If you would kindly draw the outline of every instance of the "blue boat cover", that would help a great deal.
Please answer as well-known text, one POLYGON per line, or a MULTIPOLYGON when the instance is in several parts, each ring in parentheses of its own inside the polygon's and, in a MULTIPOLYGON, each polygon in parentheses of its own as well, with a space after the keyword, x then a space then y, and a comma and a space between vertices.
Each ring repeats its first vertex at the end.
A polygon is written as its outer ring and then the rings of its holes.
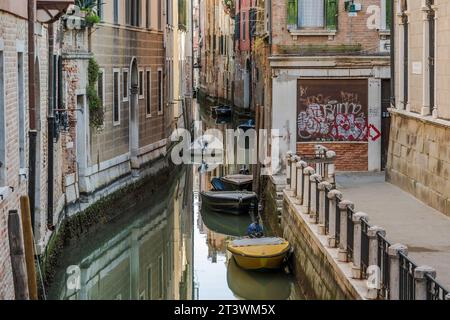
POLYGON ((214 190, 219 191, 223 191, 225 190, 225 186, 222 181, 218 178, 213 178, 211 181, 212 187, 213 185, 214 190))

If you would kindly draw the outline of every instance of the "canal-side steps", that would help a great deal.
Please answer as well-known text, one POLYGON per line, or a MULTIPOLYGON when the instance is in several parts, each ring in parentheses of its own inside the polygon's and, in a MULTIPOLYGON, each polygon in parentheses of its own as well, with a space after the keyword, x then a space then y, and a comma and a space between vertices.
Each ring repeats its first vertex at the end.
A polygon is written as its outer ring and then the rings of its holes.
POLYGON ((281 220, 281 228, 283 235, 294 247, 294 273, 300 282, 306 280, 318 299, 379 299, 402 300, 450 300, 449 290, 436 281, 436 272, 431 266, 418 266, 408 255, 408 248, 404 245, 390 242, 388 236, 382 227, 370 225, 368 213, 357 211, 351 201, 343 199, 342 193, 335 188, 334 163, 335 153, 318 145, 316 155, 295 155, 289 152, 286 156, 286 176, 270 179, 278 206, 279 188, 283 188, 283 206, 281 220), (286 184, 277 185, 276 182, 286 178, 286 184))

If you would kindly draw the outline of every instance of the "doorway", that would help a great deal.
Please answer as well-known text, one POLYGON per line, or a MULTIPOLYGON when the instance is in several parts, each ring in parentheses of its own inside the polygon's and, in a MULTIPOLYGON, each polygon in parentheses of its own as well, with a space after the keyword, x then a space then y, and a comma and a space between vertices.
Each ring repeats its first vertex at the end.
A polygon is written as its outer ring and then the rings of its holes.
POLYGON ((382 138, 381 145, 381 170, 385 169, 387 165, 388 150, 389 146, 390 124, 390 114, 388 110, 390 106, 390 98, 391 94, 390 89, 390 79, 382 79, 381 88, 381 123, 382 135, 381 140, 382 138))
POLYGON ((139 107, 139 74, 138 69, 137 62, 136 58, 133 58, 130 67, 130 74, 128 87, 130 91, 129 100, 129 110, 130 114, 129 119, 129 148, 131 164, 131 169, 139 169, 138 155, 139 143, 139 133, 138 129, 139 121, 139 113, 138 115, 139 107))

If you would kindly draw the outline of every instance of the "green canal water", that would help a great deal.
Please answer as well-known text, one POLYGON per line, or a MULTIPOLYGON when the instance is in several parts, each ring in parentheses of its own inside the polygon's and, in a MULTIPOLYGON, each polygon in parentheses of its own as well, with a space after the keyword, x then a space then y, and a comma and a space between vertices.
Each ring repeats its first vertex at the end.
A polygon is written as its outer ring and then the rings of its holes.
MULTIPOLYGON (((197 165, 184 165, 166 187, 156 190, 142 190, 147 195, 141 203, 132 204, 128 210, 117 215, 116 219, 98 227, 95 232, 88 233, 65 247, 59 259, 54 279, 47 291, 48 299, 141 299, 145 300, 166 299, 207 299, 211 300, 234 299, 303 299, 302 290, 293 282, 293 277, 283 271, 273 272, 252 272, 240 269, 225 248, 227 241, 245 235, 246 228, 251 222, 250 216, 235 216, 202 212, 200 200, 200 191, 208 189, 211 177, 218 174, 231 173, 237 169, 229 166, 217 168, 214 172, 200 174, 197 165)), ((202 119, 206 127, 215 127, 222 129, 233 124, 209 118, 208 112, 197 112, 196 116, 202 119)))

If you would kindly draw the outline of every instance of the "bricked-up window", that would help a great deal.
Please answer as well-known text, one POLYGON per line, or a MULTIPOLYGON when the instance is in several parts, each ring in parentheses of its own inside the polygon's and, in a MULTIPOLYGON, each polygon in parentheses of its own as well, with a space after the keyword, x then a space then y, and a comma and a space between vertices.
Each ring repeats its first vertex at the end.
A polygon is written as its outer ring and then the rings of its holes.
POLYGON ((126 0, 125 6, 126 14, 126 24, 129 25, 139 27, 140 25, 141 4, 141 0, 126 0))
POLYGON ((129 101, 128 100, 128 69, 126 68, 125 67, 122 71, 122 84, 123 102, 129 101))
POLYGON ((113 18, 114 24, 119 24, 119 0, 114 0, 113 5, 113 18))
POLYGON ((144 97, 144 70, 140 69, 138 74, 139 76, 139 99, 143 99, 144 97))
POLYGON ((5 101, 4 78, 4 60, 3 51, 0 51, 0 187, 6 186, 6 133, 5 126, 6 128, 5 115, 5 101))
POLYGON ((146 114, 147 116, 151 116, 151 69, 147 69, 146 72, 146 114))
POLYGON ((163 112, 163 103, 164 99, 163 94, 164 94, 163 89, 163 73, 161 69, 159 69, 158 72, 158 114, 162 114, 163 112))
POLYGON ((17 77, 18 99, 19 119, 19 123, 18 127, 19 133, 19 164, 21 169, 26 168, 25 159, 25 104, 24 71, 24 62, 23 53, 19 52, 17 56, 18 61, 17 62, 17 77))
POLYGON ((120 70, 118 69, 114 69, 113 72, 113 103, 112 107, 113 115, 113 124, 115 125, 119 125, 120 123, 120 70))

